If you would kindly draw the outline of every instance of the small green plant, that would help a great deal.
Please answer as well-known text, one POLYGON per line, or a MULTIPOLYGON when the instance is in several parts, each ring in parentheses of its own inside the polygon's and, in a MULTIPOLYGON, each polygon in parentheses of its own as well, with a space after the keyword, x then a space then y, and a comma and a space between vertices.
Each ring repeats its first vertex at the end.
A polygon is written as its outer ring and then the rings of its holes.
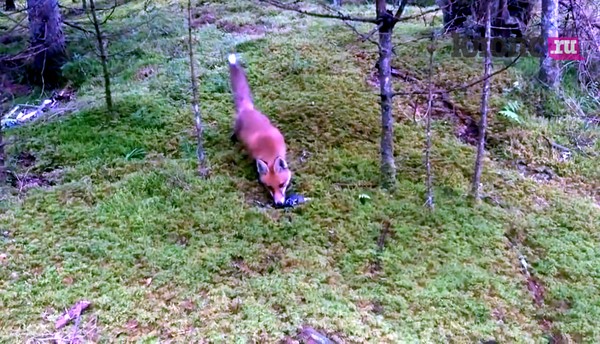
POLYGON ((142 148, 136 148, 126 154, 125 159, 127 161, 129 161, 136 158, 142 158, 144 157, 146 153, 144 149, 142 148))
POLYGON ((521 103, 518 101, 509 101, 499 112, 500 115, 512 122, 521 123, 522 123, 521 116, 520 118, 519 113, 522 107, 521 103))

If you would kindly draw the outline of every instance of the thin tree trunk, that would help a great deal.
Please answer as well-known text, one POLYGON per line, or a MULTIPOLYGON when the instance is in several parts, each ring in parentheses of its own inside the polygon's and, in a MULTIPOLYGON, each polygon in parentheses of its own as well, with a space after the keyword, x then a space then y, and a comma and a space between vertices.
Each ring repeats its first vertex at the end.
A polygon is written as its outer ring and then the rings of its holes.
POLYGON ((203 146, 203 128, 201 112, 199 105, 198 84, 196 79, 195 62, 193 50, 194 50, 192 32, 192 1, 188 0, 188 44, 190 67, 190 72, 192 88, 192 106, 195 118, 195 126, 197 137, 197 148, 198 170, 199 175, 203 177, 207 176, 208 170, 206 164, 206 158, 203 146))
POLYGON ((342 6, 342 0, 333 0, 333 5, 334 7, 338 7, 342 6))
POLYGON ((485 21, 486 25, 485 30, 486 46, 484 64, 484 79, 481 106, 481 117, 479 125, 479 132, 477 152, 472 183, 472 195, 477 203, 480 199, 480 191, 481 177, 483 166, 483 159, 485 147, 485 138, 487 127, 488 102, 490 89, 490 80, 489 76, 492 68, 491 57, 491 15, 490 6, 486 6, 486 17, 485 21))
POLYGON ((105 95, 106 105, 108 110, 110 114, 114 116, 112 99, 111 86, 110 74, 108 66, 108 57, 105 45, 105 41, 102 34, 96 12, 95 4, 95 0, 89 0, 93 23, 95 29, 99 52, 103 71, 105 91, 105 95))
POLYGON ((4 184, 6 181, 7 176, 5 162, 6 158, 4 146, 5 144, 3 138, 3 131, 1 125, 0 126, 0 186, 4 184))
POLYGON ((542 12, 541 35, 543 46, 542 57, 541 55, 540 62, 539 79, 542 84, 554 90, 559 85, 560 77, 560 69, 557 61, 550 57, 549 54, 548 39, 552 37, 558 37, 558 27, 557 23, 558 19, 558 0, 542 0, 542 12))
POLYGON ((426 117, 426 148, 425 153, 426 175, 427 180, 426 185, 427 190, 426 203, 427 207, 432 210, 434 209, 433 180, 431 169, 431 161, 430 157, 431 151, 431 117, 433 98, 433 84, 432 80, 433 68, 433 60, 435 49, 434 41, 432 36, 432 41, 428 50, 430 55, 429 62, 428 80, 429 86, 428 101, 426 117))
POLYGON ((394 188, 396 181, 396 168, 394 158, 394 138, 393 127, 392 100, 393 94, 391 72, 392 40, 392 35, 394 24, 393 17, 386 10, 386 0, 376 0, 377 16, 381 21, 381 25, 379 31, 379 75, 381 98, 381 124, 382 128, 380 148, 381 150, 381 163, 382 185, 385 188, 394 188))
POLYGON ((15 1, 13 0, 6 0, 5 3, 5 11, 15 11, 16 9, 15 1))
POLYGON ((87 0, 82 0, 82 9, 85 11, 87 11, 87 0))
POLYGON ((62 30, 62 20, 58 4, 58 0, 27 0, 27 6, 30 34, 30 42, 32 49, 36 52, 32 69, 34 82, 52 87, 57 86, 62 82, 62 75, 61 68, 67 60, 67 55, 64 34, 62 30))

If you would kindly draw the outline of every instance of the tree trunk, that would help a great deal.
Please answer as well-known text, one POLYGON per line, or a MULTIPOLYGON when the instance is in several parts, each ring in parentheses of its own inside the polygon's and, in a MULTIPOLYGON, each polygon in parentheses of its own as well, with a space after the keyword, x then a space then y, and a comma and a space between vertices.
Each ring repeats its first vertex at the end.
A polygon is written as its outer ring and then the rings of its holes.
POLYGON ((13 0, 6 0, 5 3, 5 11, 15 11, 16 9, 15 1, 13 0))
POLYGON ((87 0, 82 0, 82 9, 85 11, 87 11, 87 0))
POLYGON ((426 205, 430 210, 434 210, 433 178, 431 168, 431 117, 433 102, 433 83, 432 79, 433 69, 433 60, 435 49, 435 43, 432 35, 432 41, 428 50, 430 55, 429 61, 428 80, 428 102, 426 116, 426 143, 425 154, 426 176, 426 187, 427 191, 426 200, 426 205))
POLYGON ((393 95, 391 73, 392 39, 392 35, 394 24, 393 17, 386 9, 386 0, 377 0, 377 16, 381 23, 379 31, 379 75, 381 98, 381 124, 382 128, 380 148, 381 152, 381 163, 382 185, 385 188, 391 188, 395 186, 396 180, 396 168, 394 158, 394 139, 393 128, 392 99, 393 95))
POLYGON ((62 75, 61 68, 67 60, 67 55, 64 36, 62 29, 62 20, 58 4, 58 0, 27 0, 27 6, 30 34, 30 42, 32 49, 35 53, 34 62, 32 68, 34 82, 52 87, 58 86, 62 81, 62 75))
POLYGON ((545 86, 554 90, 559 85, 560 79, 560 68, 556 60, 555 60, 549 56, 549 52, 548 39, 552 37, 558 37, 558 27, 557 23, 558 19, 558 0, 542 0, 542 11, 541 36, 543 47, 542 55, 540 59, 539 81, 545 86))
POLYGON ((342 6, 342 0, 333 0, 333 5, 334 7, 338 7, 342 6))
POLYGON ((192 5, 191 0, 188 0, 188 15, 187 19, 188 29, 188 47, 189 51, 190 73, 192 88, 192 104, 195 120, 195 125, 197 137, 197 150, 196 150, 198 162, 198 172, 201 177, 206 177, 208 174, 205 151, 203 147, 203 128, 201 112, 199 105, 198 84, 196 78, 195 64, 192 30, 192 5))
POLYGON ((472 183, 472 195, 476 202, 480 200, 480 191, 481 177, 483 166, 483 159, 485 147, 485 138, 487 127, 488 102, 490 89, 490 80, 489 76, 492 68, 491 57, 491 13, 490 6, 486 6, 485 25, 485 34, 486 42, 485 47, 484 70, 484 79, 481 104, 481 117, 479 125, 479 132, 477 152, 472 183))
POLYGON ((102 34, 96 12, 95 4, 95 0, 89 0, 93 23, 95 29, 97 42, 103 71, 105 90, 105 99, 108 111, 112 115, 114 115, 113 110, 113 106, 112 99, 110 74, 108 66, 108 57, 105 45, 105 41, 102 34))
POLYGON ((3 140, 3 133, 1 125, 0 126, 0 186, 1 186, 6 182, 7 176, 5 162, 5 151, 4 146, 5 144, 3 140))

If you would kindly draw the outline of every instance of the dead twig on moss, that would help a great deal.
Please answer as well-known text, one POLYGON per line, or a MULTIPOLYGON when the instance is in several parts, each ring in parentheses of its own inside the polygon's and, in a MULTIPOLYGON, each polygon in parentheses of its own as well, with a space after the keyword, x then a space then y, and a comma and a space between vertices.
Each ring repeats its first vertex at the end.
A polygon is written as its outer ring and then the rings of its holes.
POLYGON ((550 147, 558 150, 564 152, 570 152, 572 151, 568 148, 559 144, 545 136, 541 136, 549 143, 550 147))
POLYGON ((84 310, 86 310, 91 304, 91 302, 86 300, 80 300, 73 306, 56 320, 55 325, 55 329, 60 329, 66 325, 71 321, 75 319, 80 317, 84 310))

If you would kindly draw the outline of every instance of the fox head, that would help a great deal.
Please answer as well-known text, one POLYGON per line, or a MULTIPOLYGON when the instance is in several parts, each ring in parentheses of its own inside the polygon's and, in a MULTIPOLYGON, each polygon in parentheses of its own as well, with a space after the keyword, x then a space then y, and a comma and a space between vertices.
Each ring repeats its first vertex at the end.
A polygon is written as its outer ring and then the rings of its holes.
POLYGON ((275 204, 279 206, 284 204, 286 190, 290 182, 292 174, 288 167, 287 161, 281 157, 277 157, 270 166, 266 161, 259 159, 256 160, 258 174, 260 183, 264 185, 269 191, 275 204))

